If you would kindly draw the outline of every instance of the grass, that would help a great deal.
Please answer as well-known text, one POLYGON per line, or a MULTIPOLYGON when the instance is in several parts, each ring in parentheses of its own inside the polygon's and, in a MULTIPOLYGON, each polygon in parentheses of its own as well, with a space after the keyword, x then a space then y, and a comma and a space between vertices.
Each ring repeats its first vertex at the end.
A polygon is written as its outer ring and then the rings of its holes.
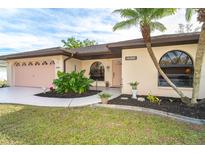
POLYGON ((67 108, 59 108, 37 107, 18 105, 0 105, 0 144, 205 144, 205 126, 186 124, 181 122, 158 116, 145 114, 146 113, 117 110, 102 108, 87 107, 81 108, 75 108, 71 109, 67 108))

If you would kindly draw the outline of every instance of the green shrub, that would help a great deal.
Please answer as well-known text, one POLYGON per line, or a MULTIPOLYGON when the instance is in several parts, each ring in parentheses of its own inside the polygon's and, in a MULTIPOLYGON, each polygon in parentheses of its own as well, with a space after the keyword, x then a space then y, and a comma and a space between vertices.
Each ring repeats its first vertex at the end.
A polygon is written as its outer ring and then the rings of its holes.
POLYGON ((100 93, 99 96, 101 98, 110 98, 112 95, 108 93, 100 93))
POLYGON ((83 70, 79 72, 74 71, 70 73, 67 73, 58 71, 57 75, 58 77, 58 79, 55 79, 53 82, 56 88, 56 92, 62 94, 70 92, 78 93, 80 94, 86 92, 89 88, 90 87, 93 80, 90 79, 84 76, 85 71, 83 70))
POLYGON ((130 82, 129 84, 132 88, 132 90, 137 90, 137 86, 139 85, 139 82, 135 81, 136 82, 130 82))
POLYGON ((0 80, 0 88, 7 87, 8 85, 7 86, 7 81, 5 80, 0 80))
POLYGON ((154 96, 149 93, 147 97, 146 97, 151 103, 158 104, 159 106, 160 102, 160 99, 158 97, 154 96))

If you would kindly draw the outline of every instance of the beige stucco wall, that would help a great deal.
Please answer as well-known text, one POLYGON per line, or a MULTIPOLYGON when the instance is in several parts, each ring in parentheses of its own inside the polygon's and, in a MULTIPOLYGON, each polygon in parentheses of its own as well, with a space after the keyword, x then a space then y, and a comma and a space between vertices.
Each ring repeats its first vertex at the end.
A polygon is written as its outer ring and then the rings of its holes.
POLYGON ((28 58, 16 59, 8 60, 7 63, 7 77, 8 83, 10 86, 14 86, 15 84, 15 72, 13 67, 14 67, 15 62, 27 62, 44 61, 49 61, 54 60, 55 64, 55 73, 57 78, 57 71, 63 71, 63 56, 45 56, 47 57, 42 57, 28 58))
MULTIPOLYGON (((82 68, 82 64, 81 60, 76 59, 74 58, 70 58, 72 59, 68 59, 66 62, 66 72, 71 72, 75 70, 75 66, 76 67, 76 71, 79 72, 82 68)), ((64 59, 66 58, 65 56, 64 59)))
MULTIPOLYGON (((88 78, 89 77, 90 67, 94 62, 98 61, 102 63, 104 65, 105 71, 105 81, 100 81, 98 81, 98 86, 105 86, 105 82, 106 81, 108 81, 111 87, 112 83, 112 60, 114 59, 97 59, 95 60, 82 60, 82 69, 85 70, 85 74, 88 78)), ((94 87, 96 84, 96 82, 94 82, 93 85, 94 87)))
MULTIPOLYGON (((164 96, 169 96, 178 97, 178 96, 174 90, 173 90, 169 87, 158 87, 158 73, 146 49, 147 48, 138 48, 134 49, 124 49, 122 52, 122 79, 123 85, 122 92, 126 94, 131 94, 131 89, 128 83, 132 81, 136 81, 140 82, 139 86, 138 87, 138 93, 141 95, 145 95, 149 93, 150 91, 153 95, 164 96), (137 56, 137 60, 125 60, 125 56, 137 56)), ((167 52, 171 50, 180 50, 184 51, 189 54, 192 58, 194 61, 195 57, 195 53, 197 48, 197 44, 191 44, 189 45, 165 46, 161 47, 154 47, 153 49, 157 59, 159 61, 162 56, 167 52)), ((204 72, 205 67, 205 63, 204 61, 203 68, 203 73, 201 83, 200 95, 199 98, 201 98, 205 97, 205 70, 204 72)), ((191 97, 192 89, 193 88, 180 88, 187 96, 191 97)))

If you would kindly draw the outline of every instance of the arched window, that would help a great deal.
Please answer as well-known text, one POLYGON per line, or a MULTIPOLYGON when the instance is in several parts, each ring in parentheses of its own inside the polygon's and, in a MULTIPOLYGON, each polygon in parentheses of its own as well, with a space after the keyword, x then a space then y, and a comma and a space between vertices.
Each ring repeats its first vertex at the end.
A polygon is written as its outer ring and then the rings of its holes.
POLYGON ((42 64, 43 65, 47 65, 48 64, 45 60, 42 64))
MULTIPOLYGON (((174 51, 170 51, 163 55, 159 63, 161 68, 169 78, 177 87, 192 87, 193 79, 194 68, 193 67, 193 62, 190 56, 184 52, 179 50, 172 50, 174 51)), ((160 74, 159 76, 159 80, 158 85, 161 86, 169 86, 162 76, 160 74)))
POLYGON ((50 63, 50 65, 54 65, 55 63, 53 59, 50 63))
POLYGON ((33 66, 33 64, 34 63, 30 62, 29 61, 28 66, 33 66))
POLYGON ((22 66, 26 66, 26 63, 24 62, 23 61, 22 66))
POLYGON ((104 81, 104 67, 102 63, 100 62, 95 62, 91 65, 90 70, 90 78, 94 80, 103 81, 104 81))
POLYGON ((16 62, 14 65, 17 67, 20 66, 20 63, 16 62))
POLYGON ((41 64, 39 62, 35 62, 35 66, 39 66, 41 64))

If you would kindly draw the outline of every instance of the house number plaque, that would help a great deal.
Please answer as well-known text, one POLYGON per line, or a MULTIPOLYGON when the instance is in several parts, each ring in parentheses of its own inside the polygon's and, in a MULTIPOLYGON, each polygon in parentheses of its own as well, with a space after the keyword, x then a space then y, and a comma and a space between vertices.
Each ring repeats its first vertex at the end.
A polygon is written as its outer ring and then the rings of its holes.
POLYGON ((126 55, 125 60, 137 60, 137 56, 127 56, 126 55))

